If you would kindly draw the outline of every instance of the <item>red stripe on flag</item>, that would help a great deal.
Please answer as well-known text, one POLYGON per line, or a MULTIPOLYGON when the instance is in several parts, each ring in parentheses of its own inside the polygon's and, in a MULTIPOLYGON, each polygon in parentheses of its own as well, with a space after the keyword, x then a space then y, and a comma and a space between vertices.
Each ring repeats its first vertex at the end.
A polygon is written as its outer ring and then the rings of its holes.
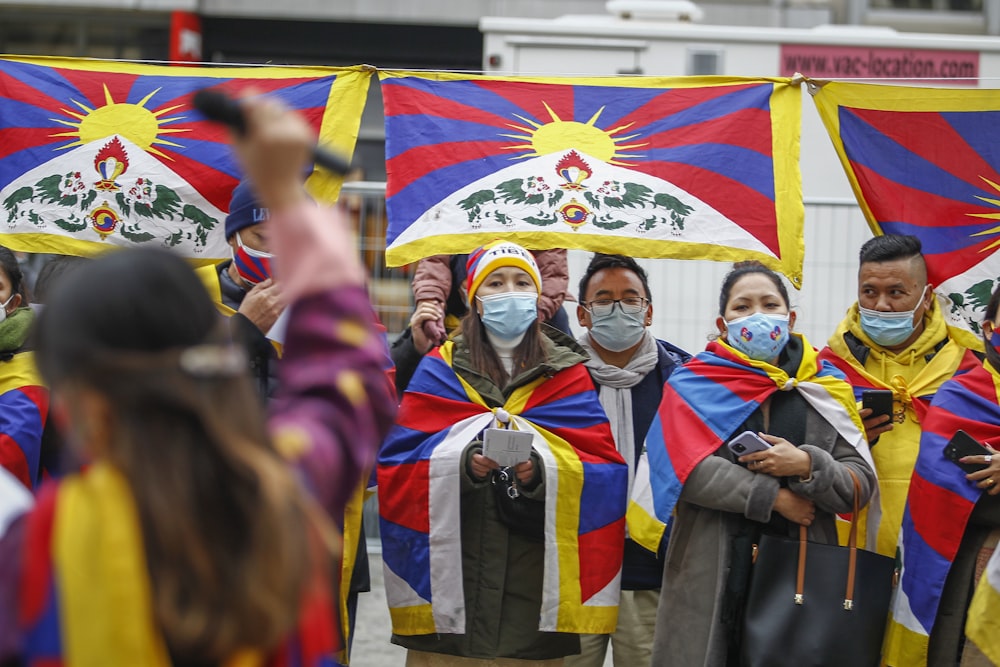
POLYGON ((406 428, 426 433, 436 433, 446 430, 462 419, 485 413, 485 408, 466 401, 459 401, 417 392, 407 392, 401 404, 397 417, 397 423, 406 428))
POLYGON ((41 108, 55 108, 63 103, 51 97, 32 86, 23 82, 4 71, 0 71, 0 91, 5 98, 12 100, 19 100, 31 105, 41 108))
POLYGON ((58 484, 49 484, 41 489, 36 499, 36 505, 26 519, 25 531, 23 569, 21 574, 18 610, 20 623, 25 626, 35 625, 44 612, 52 584, 51 543, 58 484))
MULTIPOLYGON (((771 157, 773 145, 771 129, 771 115, 766 109, 739 109, 729 114, 692 125, 676 128, 651 135, 637 151, 661 148, 671 148, 694 145, 723 143, 727 145, 741 147, 771 157)), ((637 161, 635 169, 642 171, 642 163, 637 161)))
POLYGON ((581 429, 559 428, 550 430, 553 434, 570 443, 583 463, 625 463, 614 447, 610 426, 606 421, 586 428, 581 429))
POLYGON ((967 518, 971 512, 974 504, 956 494, 936 485, 915 474, 911 480, 908 501, 910 513, 913 518, 915 529, 927 545, 950 562, 954 559, 963 536, 967 518))
POLYGON ((577 364, 559 372, 552 377, 535 388, 525 404, 524 412, 528 412, 537 406, 542 405, 583 392, 594 391, 594 385, 585 367, 581 364, 577 364))
MULTIPOLYGON (((524 116, 545 125, 555 119, 566 121, 581 120, 576 118, 574 106, 575 88, 570 84, 546 84, 534 82, 506 81, 476 81, 475 84, 505 99, 526 112, 524 116)), ((506 122, 517 125, 524 122, 517 118, 511 118, 506 122)))
POLYGON ((759 84, 740 85, 699 88, 677 88, 664 91, 616 122, 616 126, 620 125, 633 124, 632 130, 642 130, 651 122, 655 122, 697 105, 759 84))
POLYGON ((860 119, 868 123, 879 132, 921 157, 934 164, 977 189, 983 188, 983 177, 996 182, 1000 182, 1000 176, 992 165, 982 158, 939 112, 906 112, 904 122, 900 122, 900 112, 850 108, 850 112, 860 119))
POLYGON ((429 509, 426 503, 413 502, 415 495, 427 498, 429 485, 429 461, 423 460, 418 462, 388 466, 379 466, 378 471, 378 491, 381 516, 391 517, 394 523, 423 534, 429 533, 429 509))
POLYGON ((455 119, 508 129, 511 123, 517 119, 505 117, 477 107, 436 95, 430 92, 409 86, 399 85, 394 86, 390 83, 385 87, 389 94, 384 95, 385 117, 401 115, 422 115, 439 117, 451 120, 455 119))
POLYGON ((0 467, 3 467, 16 477, 23 485, 29 489, 33 486, 30 474, 29 466, 24 452, 15 440, 6 433, 0 433, 0 467))
POLYGON ((684 191, 697 193, 700 199, 759 240, 777 257, 781 257, 775 208, 775 202, 763 194, 736 180, 725 177, 716 172, 690 165, 660 161, 650 161, 637 164, 636 168, 644 172, 675 184, 684 191))
MULTIPOLYGON (((50 144, 67 141, 67 137, 52 137, 61 131, 55 127, 41 128, 19 128, 9 128, 0 130, 0 160, 26 148, 41 147, 50 144)), ((53 157, 55 157, 55 152, 53 148, 53 157)))
POLYGON ((578 546, 579 550, 581 600, 584 604, 595 595, 607 587, 618 574, 621 564, 625 533, 625 521, 624 517, 612 523, 579 536, 578 546))
POLYGON ((721 442, 720 438, 711 429, 675 391, 669 383, 664 386, 664 397, 658 410, 660 421, 664 426, 664 440, 668 454, 678 480, 683 484, 695 466, 716 450, 721 442), (673 407, 673 411, 668 411, 668 405, 673 407))
POLYGON ((418 146, 394 157, 386 161, 386 170, 394 176, 387 189, 386 196, 391 197, 418 179, 438 169, 468 161, 481 159, 486 155, 495 155, 502 152, 503 148, 513 144, 510 140, 504 141, 460 141, 418 146))

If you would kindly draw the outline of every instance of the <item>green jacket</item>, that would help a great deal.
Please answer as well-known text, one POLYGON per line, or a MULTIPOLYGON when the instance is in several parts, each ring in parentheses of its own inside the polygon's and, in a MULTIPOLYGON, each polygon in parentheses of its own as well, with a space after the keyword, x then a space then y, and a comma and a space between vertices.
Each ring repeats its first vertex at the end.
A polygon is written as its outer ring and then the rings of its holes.
MULTIPOLYGON (((477 439, 467 447, 463 460, 461 511, 462 566, 466 619, 466 633, 410 636, 393 635, 392 642, 410 649, 481 659, 508 658, 531 660, 552 659, 580 653, 578 634, 543 632, 538 631, 544 570, 544 545, 511 532, 499 519, 493 490, 490 481, 476 481, 468 473, 468 459, 482 448, 477 439)), ((453 368, 492 406, 501 406, 515 389, 543 375, 552 375, 585 360, 587 355, 574 340, 554 329, 544 326, 546 362, 513 378, 507 387, 500 389, 488 378, 472 371, 468 351, 461 336, 456 336, 453 368)), ((530 498, 545 499, 541 460, 534 455, 537 484, 522 492, 530 498)))

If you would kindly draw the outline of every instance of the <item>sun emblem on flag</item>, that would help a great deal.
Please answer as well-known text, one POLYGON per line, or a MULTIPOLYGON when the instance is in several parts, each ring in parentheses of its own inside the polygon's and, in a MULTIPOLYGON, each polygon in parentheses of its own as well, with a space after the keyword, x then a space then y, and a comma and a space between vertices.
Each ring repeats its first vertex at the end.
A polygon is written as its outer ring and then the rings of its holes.
POLYGON ((50 135, 54 137, 66 137, 74 139, 59 148, 65 150, 117 135, 120 135, 144 150, 165 159, 172 159, 155 147, 158 145, 181 146, 163 138, 159 135, 187 132, 191 129, 180 129, 164 128, 165 124, 182 120, 182 116, 168 117, 169 113, 177 109, 180 105, 165 108, 154 113, 145 106, 160 89, 154 90, 136 103, 115 102, 105 84, 104 88, 105 106, 91 108, 75 100, 71 100, 83 113, 62 108, 62 113, 75 120, 52 118, 53 122, 68 126, 74 129, 50 135))
POLYGON ((523 159, 542 156, 574 149, 610 164, 621 166, 632 166, 626 159, 641 156, 627 151, 645 146, 647 143, 626 144, 622 143, 640 136, 636 134, 623 135, 634 123, 628 123, 605 130, 596 125, 604 109, 603 105, 587 122, 561 119, 546 103, 542 103, 552 120, 546 123, 540 123, 516 114, 514 115, 526 125, 509 124, 509 126, 525 134, 502 134, 501 136, 525 142, 504 147, 505 149, 526 152, 511 159, 523 159))

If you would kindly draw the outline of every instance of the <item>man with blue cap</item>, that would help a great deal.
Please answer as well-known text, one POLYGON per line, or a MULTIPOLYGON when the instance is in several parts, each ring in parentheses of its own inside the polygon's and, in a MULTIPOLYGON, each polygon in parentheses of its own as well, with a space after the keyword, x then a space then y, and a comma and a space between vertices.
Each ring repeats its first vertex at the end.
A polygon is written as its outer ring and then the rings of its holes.
POLYGON ((271 275, 271 256, 266 232, 262 223, 269 219, 269 212, 258 201, 248 182, 244 180, 234 189, 225 223, 226 238, 231 248, 232 258, 217 265, 203 268, 199 272, 219 310, 229 317, 234 337, 245 344, 250 358, 251 373, 257 382, 261 397, 272 397, 276 384, 278 350, 267 336, 286 306, 279 286, 273 282, 271 275))

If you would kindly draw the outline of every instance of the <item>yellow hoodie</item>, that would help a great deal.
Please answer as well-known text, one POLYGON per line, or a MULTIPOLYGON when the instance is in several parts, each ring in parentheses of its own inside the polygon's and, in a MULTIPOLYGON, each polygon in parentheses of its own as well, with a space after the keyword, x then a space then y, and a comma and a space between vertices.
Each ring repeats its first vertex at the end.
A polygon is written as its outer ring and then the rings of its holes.
MULTIPOLYGON (((939 386, 962 366, 970 367, 979 363, 968 350, 953 340, 935 299, 924 317, 924 330, 914 343, 900 352, 891 352, 873 342, 861 328, 857 302, 851 307, 821 355, 842 369, 856 388, 885 388, 893 391, 893 429, 882 434, 871 449, 879 482, 882 513, 875 550, 880 553, 894 558, 911 476, 918 452, 921 432, 920 418, 939 386), (855 350, 868 350, 862 362, 851 352, 855 350), (853 335, 853 346, 847 343, 853 335)), ((866 510, 862 515, 859 535, 866 534, 868 516, 866 510)))

